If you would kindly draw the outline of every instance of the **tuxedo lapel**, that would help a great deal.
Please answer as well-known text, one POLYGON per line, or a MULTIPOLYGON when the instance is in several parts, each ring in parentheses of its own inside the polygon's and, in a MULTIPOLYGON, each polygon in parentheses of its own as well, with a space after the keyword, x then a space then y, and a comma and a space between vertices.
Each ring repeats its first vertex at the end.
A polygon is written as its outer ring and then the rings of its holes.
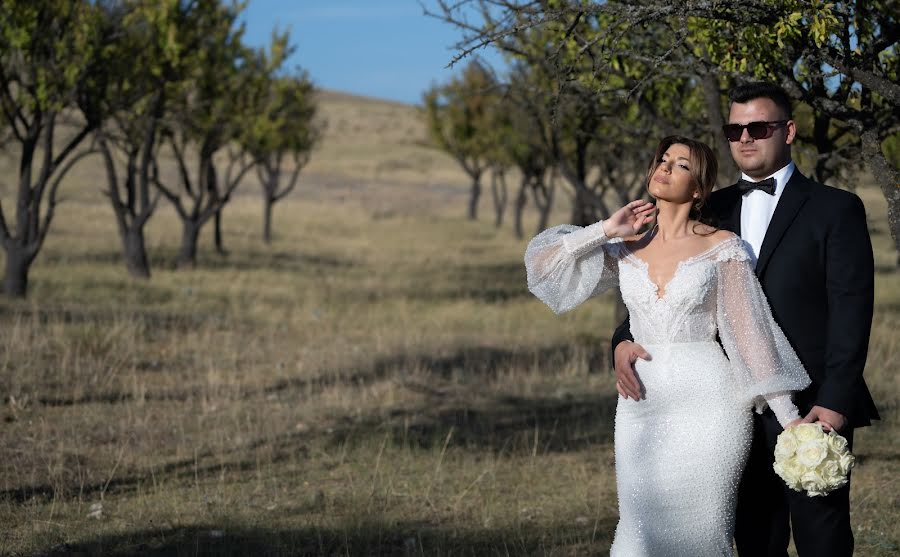
MULTIPOLYGON (((786 186, 776 207, 762 243, 756 267, 756 274, 761 277, 775 250, 779 244, 783 236, 794 220, 798 212, 809 197, 808 179, 795 169, 794 173, 786 186)), ((738 210, 738 224, 740 219, 738 210)))
POLYGON ((730 206, 728 211, 724 217, 724 224, 726 229, 740 236, 741 232, 741 213, 743 197, 736 186, 732 188, 735 192, 734 201, 729 204, 730 206))
POLYGON ((710 199, 711 203, 710 210, 715 222, 719 228, 730 231, 740 236, 740 216, 742 201, 742 197, 737 187, 733 185, 718 190, 714 193, 714 197, 710 199))

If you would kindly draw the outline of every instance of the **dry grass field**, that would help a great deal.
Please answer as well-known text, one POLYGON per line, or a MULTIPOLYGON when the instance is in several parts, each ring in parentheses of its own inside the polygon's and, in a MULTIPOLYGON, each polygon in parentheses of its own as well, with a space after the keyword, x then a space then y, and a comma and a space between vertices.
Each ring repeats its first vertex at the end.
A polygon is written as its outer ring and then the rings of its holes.
MULTIPOLYGON (((424 146, 424 133, 412 107, 333 93, 321 100, 329 128, 296 193, 275 207, 274 244, 260 243, 262 207, 255 182, 249 180, 224 214, 226 257, 213 254, 210 229, 204 235, 196 270, 173 269, 181 229, 175 213, 163 205, 147 230, 154 277, 145 283, 130 279, 121 263, 113 216, 101 193, 103 177, 98 162, 84 163, 64 187, 65 201, 32 271, 28 301, 0 303, 0 555, 606 555, 617 519, 612 448, 612 420, 616 398, 605 355, 613 324, 612 299, 602 298, 559 318, 526 292, 522 259, 525 243, 491 225, 487 195, 480 222, 465 220, 466 180, 447 157, 424 146)), ((875 187, 863 187, 878 262, 876 315, 866 375, 885 420, 857 433, 852 507, 859 556, 888 556, 900 552, 900 420, 900 280, 886 227, 884 203, 875 187)), ((11 209, 11 180, 7 178, 0 193, 5 210, 11 209)), ((14 161, 0 157, 4 177, 13 176, 14 161)), ((565 220, 563 196, 554 223, 565 220)))

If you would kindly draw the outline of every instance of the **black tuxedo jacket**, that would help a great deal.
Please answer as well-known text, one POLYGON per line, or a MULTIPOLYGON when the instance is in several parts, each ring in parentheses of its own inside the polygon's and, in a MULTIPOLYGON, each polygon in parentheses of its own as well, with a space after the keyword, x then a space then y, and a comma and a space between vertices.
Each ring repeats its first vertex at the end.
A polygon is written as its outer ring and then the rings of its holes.
MULTIPOLYGON (((864 206, 855 194, 813 182, 795 169, 779 200, 761 246, 756 272, 776 320, 800 358, 811 378, 811 385, 794 398, 803 416, 815 404, 839 412, 847 417, 852 428, 867 425, 879 416, 863 377, 872 318, 874 291, 874 265, 864 206)), ((712 192, 707 204, 709 214, 718 220, 719 227, 740 234, 742 195, 735 185, 712 192)), ((616 331, 612 341, 613 350, 622 340, 632 340, 627 319, 616 331)))

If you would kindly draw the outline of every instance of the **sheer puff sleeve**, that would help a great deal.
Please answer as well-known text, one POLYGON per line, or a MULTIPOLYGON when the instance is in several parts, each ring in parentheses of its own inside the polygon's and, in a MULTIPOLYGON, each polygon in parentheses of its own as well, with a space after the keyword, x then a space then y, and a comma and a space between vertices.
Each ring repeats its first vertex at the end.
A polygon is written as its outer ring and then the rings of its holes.
POLYGON ((605 233, 601 221, 583 228, 571 225, 561 225, 545 230, 531 240, 525 254, 528 287, 531 292, 551 308, 557 314, 566 312, 576 307, 588 299, 618 285, 618 239, 610 241, 605 233))
POLYGON ((774 320, 769 304, 749 263, 749 256, 738 238, 733 239, 734 246, 720 252, 718 264, 717 321, 719 335, 729 359, 737 383, 748 400, 753 402, 759 414, 769 405, 782 426, 801 416, 791 399, 791 393, 806 388, 810 383, 809 376, 781 329, 774 320))

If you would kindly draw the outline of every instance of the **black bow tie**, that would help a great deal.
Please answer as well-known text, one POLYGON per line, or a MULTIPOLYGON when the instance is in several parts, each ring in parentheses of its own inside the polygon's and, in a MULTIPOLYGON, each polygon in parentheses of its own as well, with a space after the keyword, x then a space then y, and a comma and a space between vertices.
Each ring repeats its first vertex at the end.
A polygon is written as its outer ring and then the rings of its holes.
POLYGON ((774 195, 776 186, 776 181, 774 177, 771 177, 757 182, 753 182, 742 179, 740 179, 737 183, 738 188, 742 194, 749 192, 755 189, 758 189, 770 195, 774 195))

